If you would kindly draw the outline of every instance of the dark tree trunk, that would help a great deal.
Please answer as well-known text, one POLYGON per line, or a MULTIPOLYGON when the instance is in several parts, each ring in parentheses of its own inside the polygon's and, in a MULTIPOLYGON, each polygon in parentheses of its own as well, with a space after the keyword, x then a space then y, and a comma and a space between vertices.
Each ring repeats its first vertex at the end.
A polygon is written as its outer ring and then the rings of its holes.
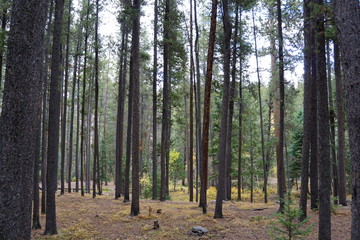
POLYGON ((139 180, 139 149, 140 151, 139 139, 140 111, 139 113, 140 87, 139 74, 140 66, 140 8, 141 0, 133 0, 133 11, 136 13, 132 21, 132 37, 130 73, 132 75, 131 79, 133 82, 133 109, 132 120, 133 124, 132 135, 132 189, 131 216, 136 216, 140 213, 139 200, 140 191, 139 180))
POLYGON ((87 57, 88 35, 88 27, 90 6, 90 0, 88 0, 86 6, 87 10, 86 19, 85 29, 84 48, 84 59, 83 76, 82 97, 81 121, 81 138, 80 143, 81 141, 80 148, 80 181, 81 195, 84 196, 84 165, 85 151, 84 147, 85 141, 85 121, 86 91, 86 81, 87 61, 87 57))
POLYGON ((330 129, 330 135, 331 159, 333 187, 333 195, 335 199, 334 202, 336 205, 338 202, 338 177, 336 159, 335 133, 335 113, 332 94, 332 82, 330 52, 329 39, 327 39, 326 42, 326 49, 327 71, 327 79, 328 87, 329 103, 329 107, 330 129))
POLYGON ((157 48, 158 42, 157 38, 158 30, 158 2, 159 1, 155 0, 154 7, 154 50, 153 55, 154 59, 153 66, 153 80, 152 84, 153 97, 152 99, 153 103, 153 123, 152 130, 153 134, 152 151, 152 164, 153 170, 152 177, 153 181, 152 192, 152 198, 153 200, 157 199, 158 195, 157 184, 157 74, 158 70, 157 61, 157 48))
MULTIPOLYGON (((76 137, 76 141, 75 160, 75 191, 78 192, 79 190, 79 146, 80 128, 80 80, 78 77, 77 84, 77 118, 76 137)), ((78 68, 78 72, 80 73, 80 65, 78 68)), ((80 57, 79 60, 80 62, 80 57)))
POLYGON ((41 213, 45 215, 46 209, 46 183, 47 161, 47 142, 48 120, 47 116, 48 112, 47 110, 48 102, 48 83, 49 81, 48 76, 48 72, 49 58, 48 53, 50 42, 50 38, 52 26, 53 6, 54 1, 52 0, 50 6, 50 11, 49 11, 47 27, 46 32, 46 37, 44 49, 44 64, 42 68, 43 91, 43 95, 42 99, 43 103, 42 110, 42 123, 41 156, 42 161, 41 176, 42 185, 41 206, 41 213))
MULTIPOLYGON (((239 89, 239 110, 238 125, 239 123, 238 142, 239 145, 238 150, 238 159, 237 180, 237 200, 241 202, 241 193, 242 183, 241 179, 242 175, 242 154, 243 130, 242 132, 243 126, 242 122, 243 106, 242 90, 243 62, 243 47, 242 49, 243 44, 241 44, 240 45, 240 50, 239 63, 240 65, 239 70, 240 74, 239 89)), ((240 30, 239 34, 240 38, 240 43, 241 43, 242 35, 241 18, 242 20, 242 9, 240 8, 239 19, 240 23, 240 30)))
POLYGON ((70 39, 70 35, 71 13, 71 0, 69 1, 68 12, 66 36, 66 43, 65 64, 64 92, 63 105, 63 111, 61 121, 61 193, 59 194, 63 195, 64 194, 65 182, 65 172, 66 140, 66 129, 67 107, 67 97, 68 87, 69 71, 68 66, 69 68, 69 59, 70 39))
POLYGON ((44 36, 46 17, 47 1, 33 1, 13 0, 8 46, 7 61, 2 110, 0 118, 0 208, 1 215, 0 224, 0 239, 31 239, 31 203, 33 195, 33 185, 35 141, 40 125, 39 113, 41 108, 41 97, 42 81, 41 77, 44 36), (30 10, 33 14, 28 14, 30 10))
MULTIPOLYGON (((96 183, 100 183, 100 179, 98 178, 99 155, 99 129, 98 118, 99 86, 99 45, 98 36, 99 14, 99 0, 96 0, 96 10, 95 31, 95 103, 94 124, 94 149, 93 170, 93 198, 97 197, 96 196, 96 183)), ((99 193, 100 191, 100 187, 98 187, 99 189, 99 193)))
MULTIPOLYGON (((196 123, 196 157, 197 167, 196 171, 199 172, 200 181, 200 185, 201 183, 203 178, 203 174, 204 170, 203 171, 202 160, 201 162, 203 152, 201 146, 202 148, 201 123, 201 103, 200 72, 200 68, 199 45, 199 30, 197 18, 197 5, 196 0, 194 0, 194 14, 195 32, 196 30, 195 39, 195 48, 196 74, 196 84, 194 85, 195 89, 195 101, 196 107, 195 105, 196 123)), ((204 196, 202 193, 201 187, 200 189, 200 207, 202 207, 205 201, 204 200, 204 196)))
POLYGON ((304 77, 304 95, 303 132, 302 152, 301 175, 301 182, 300 201, 299 205, 302 213, 300 217, 301 221, 305 220, 307 216, 307 202, 309 170, 309 155, 310 151, 311 121, 311 109, 312 81, 315 81, 312 77, 311 69, 312 59, 311 30, 312 32, 311 26, 313 26, 309 23, 310 13, 310 4, 309 6, 311 0, 306 0, 303 5, 304 13, 304 77))
POLYGON ((346 190, 345 161, 346 157, 345 148, 345 115, 343 95, 343 82, 340 63, 341 62, 340 57, 340 51, 338 43, 338 39, 336 39, 334 43, 334 63, 336 83, 336 97, 337 119, 337 125, 338 135, 337 139, 338 145, 338 170, 339 204, 345 206, 347 205, 346 198, 346 190))
POLYGON ((336 0, 334 5, 336 23, 339 33, 339 37, 341 49, 341 55, 344 69, 345 85, 347 96, 347 100, 349 136, 352 176, 352 216, 351 239, 360 239, 360 199, 359 195, 360 191, 360 127, 360 95, 359 97, 360 87, 359 77, 360 75, 360 49, 355 46, 360 46, 360 8, 358 0, 336 0))
POLYGON ((64 5, 64 0, 55 0, 55 7, 54 33, 52 50, 51 69, 50 95, 49 104, 49 127, 47 167, 47 185, 46 218, 45 235, 57 234, 56 215, 55 195, 57 188, 58 153, 59 137, 60 102, 60 93, 62 82, 60 65, 61 67, 61 42, 62 20, 64 5))
MULTIPOLYGON (((189 87, 190 85, 189 93, 190 91, 189 104, 189 108, 190 106, 189 112, 190 116, 189 133, 189 156, 188 154, 189 160, 189 201, 192 202, 193 200, 193 146, 193 139, 194 135, 193 130, 194 129, 193 122, 194 122, 193 115, 193 97, 193 93, 194 85, 193 87, 194 79, 194 70, 193 49, 193 29, 192 0, 190 0, 190 32, 189 37, 190 51, 190 80, 189 87)), ((198 199, 198 175, 196 175, 196 199, 198 199)), ((198 171, 195 172, 198 173, 198 171)))
MULTIPOLYGON (((71 103, 70 124, 69 148, 68 173, 68 192, 71 193, 71 183, 72 177, 71 179, 72 173, 71 175, 72 170, 73 152, 73 142, 74 122, 75 102, 75 96, 76 88, 77 76, 78 66, 79 54, 81 41, 82 40, 78 39, 76 50, 74 57, 74 62, 73 79, 72 92, 71 103)), ((76 161, 75 168, 75 172, 77 172, 77 161, 76 161)), ((78 176, 76 173, 76 185, 77 183, 78 176)), ((77 160, 77 152, 79 151, 76 151, 76 158, 77 160)), ((79 189, 77 185, 76 190, 79 189)), ((80 38, 80 36, 78 33, 78 37, 80 38)))
POLYGON ((223 90, 221 110, 220 134, 220 138, 218 154, 219 168, 215 211, 214 218, 223 218, 222 208, 223 200, 225 197, 226 175, 226 163, 225 158, 227 142, 228 118, 229 109, 230 87, 230 58, 231 52, 230 48, 231 32, 231 26, 229 12, 229 4, 228 0, 222 0, 223 18, 224 40, 223 61, 224 81, 223 86, 223 90))
POLYGON ((168 146, 168 136, 167 132, 169 123, 169 88, 170 90, 169 83, 168 69, 169 63, 169 45, 168 41, 169 37, 169 32, 170 30, 168 25, 170 10, 170 0, 166 0, 165 3, 164 27, 164 44, 163 63, 164 67, 163 78, 163 98, 162 121, 161 144, 161 188, 160 201, 166 201, 166 156, 167 151, 166 147, 168 146))
POLYGON ((204 215, 207 213, 207 198, 206 194, 208 179, 208 154, 209 138, 210 116, 211 85, 213 68, 214 54, 214 48, 216 36, 216 26, 217 10, 218 0, 212 0, 211 17, 211 23, 210 27, 208 47, 207 62, 207 66, 205 80, 204 104, 203 123, 203 136, 202 147, 203 155, 200 154, 202 165, 202 170, 203 172, 201 184, 201 193, 203 196, 204 202, 202 206, 204 215))
POLYGON ((282 22, 281 4, 281 0, 277 0, 277 17, 278 23, 277 27, 278 41, 279 47, 278 45, 279 69, 279 94, 280 98, 279 115, 279 136, 278 143, 276 147, 277 169, 278 192, 280 201, 279 212, 283 212, 284 208, 284 203, 285 181, 284 158, 283 152, 284 146, 284 111, 285 107, 284 102, 285 98, 284 93, 285 86, 284 77, 284 64, 283 45, 282 22))
POLYGON ((260 120, 261 138, 261 150, 262 156, 263 170, 264 184, 263 188, 264 194, 264 202, 266 203, 268 202, 267 189, 267 172, 265 158, 264 136, 263 118, 262 107, 261 88, 261 84, 259 67, 258 56, 257 43, 256 30, 255 21, 254 10, 252 10, 253 24, 253 30, 255 47, 256 67, 257 76, 258 82, 258 91, 259 111, 260 120))
MULTIPOLYGON (((329 120, 328 97, 327 86, 326 65, 325 38, 324 17, 321 13, 316 16, 316 58, 317 74, 316 76, 318 85, 317 86, 317 107, 318 129, 318 147, 319 169, 319 239, 331 239, 331 217, 330 206, 331 184, 331 179, 330 170, 331 166, 330 161, 330 131, 329 120)), ((315 2, 323 6, 323 0, 319 0, 315 2)))
MULTIPOLYGON (((39 196, 39 179, 40 159, 40 148, 41 130, 41 126, 39 124, 35 138, 35 145, 34 152, 35 150, 34 157, 34 172, 33 193, 33 209, 32 224, 32 228, 35 229, 41 229, 40 217, 39 210, 39 205, 40 201, 39 196)), ((38 111, 38 116, 36 116, 39 120, 38 119, 39 123, 40 123, 41 113, 42 112, 38 111)))

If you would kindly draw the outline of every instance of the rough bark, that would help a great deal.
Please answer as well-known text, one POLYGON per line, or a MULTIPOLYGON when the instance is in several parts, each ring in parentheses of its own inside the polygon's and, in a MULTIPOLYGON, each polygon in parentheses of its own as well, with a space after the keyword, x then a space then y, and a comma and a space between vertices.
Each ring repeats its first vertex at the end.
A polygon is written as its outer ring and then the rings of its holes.
POLYGON ((229 12, 229 3, 227 0, 223 0, 222 4, 223 14, 224 43, 223 56, 223 64, 224 78, 221 111, 220 134, 220 138, 218 154, 219 166, 218 182, 217 187, 216 202, 214 218, 223 218, 222 208, 223 200, 225 196, 226 172, 226 163, 225 158, 227 141, 228 119, 229 108, 230 88, 230 50, 231 30, 231 26, 229 12))
POLYGON ((42 65, 44 29, 46 20, 47 1, 31 1, 13 0, 10 29, 8 43, 8 51, 2 110, 0 118, 0 239, 31 239, 31 202, 33 195, 33 185, 35 137, 38 133, 37 130, 40 126, 39 114, 41 106, 42 81, 41 77, 42 65))
POLYGON ((347 92, 347 100, 349 135, 352 182, 352 215, 351 238, 354 239, 360 239, 360 199, 359 195, 360 191, 360 111, 360 98, 359 94, 360 90, 360 49, 353 46, 359 46, 360 42, 360 8, 358 0, 335 0, 335 16, 337 28, 339 35, 341 54, 343 64, 346 94, 347 92))
POLYGON ((57 234, 56 215, 56 210, 55 195, 57 188, 58 153, 59 139, 60 99, 60 93, 62 82, 60 65, 61 67, 61 42, 62 20, 64 5, 64 0, 55 0, 55 7, 54 32, 52 49, 51 70, 50 92, 49 107, 49 127, 47 167, 47 183, 46 220, 45 235, 57 234))
POLYGON ((140 135, 139 131, 140 121, 140 113, 139 109, 140 105, 140 83, 139 79, 140 61, 140 8, 141 0, 133 0, 133 10, 135 13, 132 23, 132 35, 131 58, 131 63, 130 74, 132 75, 133 87, 133 111, 132 120, 133 124, 132 137, 132 189, 131 216, 136 216, 140 213, 139 200, 140 195, 139 174, 139 146, 140 148, 139 141, 140 135))
MULTIPOLYGON (((321 13, 316 16, 316 33, 315 37, 316 41, 316 58, 317 76, 316 74, 317 82, 317 96, 318 140, 319 175, 319 239, 331 239, 331 217, 330 206, 331 184, 331 179, 330 170, 331 166, 330 161, 330 131, 329 120, 328 97, 327 87, 326 64, 325 41, 325 36, 324 17, 321 13)), ((316 3, 323 5, 323 0, 317 0, 316 3)))
POLYGON ((285 101, 284 103, 285 97, 284 92, 285 88, 284 75, 284 62, 283 45, 282 22, 281 0, 277 0, 277 17, 278 23, 277 25, 278 43, 279 71, 279 95, 280 99, 279 114, 279 136, 278 143, 276 147, 277 171, 278 191, 280 203, 278 212, 283 212, 284 208, 284 203, 285 181, 284 158, 284 151, 283 153, 284 145, 284 119, 285 101))

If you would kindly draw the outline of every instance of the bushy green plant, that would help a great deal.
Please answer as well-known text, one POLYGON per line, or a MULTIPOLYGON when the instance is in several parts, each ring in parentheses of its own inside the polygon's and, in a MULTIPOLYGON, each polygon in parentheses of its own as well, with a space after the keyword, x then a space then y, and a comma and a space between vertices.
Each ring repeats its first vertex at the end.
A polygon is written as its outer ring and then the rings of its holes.
POLYGON ((269 234, 273 239, 280 240, 287 240, 304 239, 304 237, 309 235, 311 231, 313 225, 308 225, 309 218, 307 218, 303 221, 299 222, 299 217, 301 216, 302 212, 298 207, 294 205, 291 200, 285 202, 284 212, 275 214, 276 220, 271 222, 270 227, 269 234))

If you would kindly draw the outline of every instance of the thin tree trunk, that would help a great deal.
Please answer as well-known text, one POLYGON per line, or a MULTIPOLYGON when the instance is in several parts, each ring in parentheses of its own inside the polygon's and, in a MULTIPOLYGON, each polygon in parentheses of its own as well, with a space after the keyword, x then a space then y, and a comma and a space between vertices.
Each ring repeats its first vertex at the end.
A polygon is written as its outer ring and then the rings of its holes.
POLYGON ((302 145, 301 180, 300 200, 299 204, 301 212, 300 221, 306 220, 307 214, 307 196, 308 192, 309 172, 309 161, 311 129, 311 110, 312 82, 313 81, 311 69, 312 59, 311 32, 311 24, 309 23, 309 19, 311 15, 309 5, 311 0, 306 0, 303 5, 304 13, 304 101, 303 105, 304 110, 303 117, 303 140, 302 145))
POLYGON ((84 146, 85 142, 85 131, 84 127, 85 123, 85 110, 86 100, 85 102, 86 96, 86 81, 87 61, 87 56, 88 36, 88 26, 90 6, 90 0, 88 0, 86 5, 87 11, 86 18, 85 33, 84 44, 85 42, 84 51, 84 60, 83 75, 83 79, 82 100, 81 121, 81 141, 80 152, 81 156, 80 165, 80 179, 81 191, 81 195, 84 196, 84 165, 85 151, 84 146))
MULTIPOLYGON (((38 129, 35 131, 37 132, 35 138, 35 147, 34 152, 35 150, 34 157, 34 172, 33 193, 33 208, 32 225, 32 229, 41 229, 40 217, 39 210, 39 205, 40 201, 39 196, 39 179, 40 159, 40 146, 41 130, 41 126, 39 123, 38 129)), ((41 114, 39 110, 38 112, 38 116, 37 117, 40 124, 41 121, 41 114)))
MULTIPOLYGON (((238 159, 237 180, 237 192, 238 192, 237 196, 237 200, 241 202, 241 193, 242 183, 241 179, 242 175, 242 149, 243 135, 242 137, 243 131, 243 125, 242 121, 243 107, 242 88, 243 72, 243 50, 242 46, 243 44, 240 44, 240 50, 239 63, 240 65, 239 70, 240 74, 239 89, 239 110, 238 125, 239 123, 238 142, 239 145, 238 150, 238 159)), ((240 38, 242 38, 242 29, 241 25, 242 13, 242 9, 240 8, 239 18, 240 22, 240 30, 239 34, 240 38)), ((240 43, 241 43, 241 39, 240 39, 240 43)))
POLYGON ((338 135, 337 139, 338 145, 338 160, 339 192, 339 204, 344 205, 342 206, 347 206, 346 197, 345 164, 345 159, 346 155, 345 150, 345 118, 344 120, 345 115, 343 95, 343 81, 341 72, 340 59, 340 51, 339 46, 336 39, 334 43, 334 61, 336 84, 336 97, 337 119, 337 123, 338 135))
POLYGON ((253 26, 253 30, 255 47, 256 67, 257 76, 258 82, 258 91, 259 111, 260 120, 261 138, 261 150, 262 156, 263 170, 264 184, 263 188, 264 194, 264 202, 266 203, 268 202, 267 189, 267 174, 265 158, 264 136, 263 117, 262 107, 261 88, 260 72, 259 67, 258 56, 257 43, 256 30, 255 21, 254 10, 252 10, 253 26))
MULTIPOLYGON (((81 41, 80 38, 77 43, 76 52, 74 58, 74 64, 73 79, 72 92, 71 103, 70 124, 69 148, 68 173, 68 192, 71 193, 71 183, 72 177, 71 179, 72 173, 73 150, 73 142, 74 122, 75 102, 75 97, 77 77, 78 65, 79 54, 81 41)), ((76 172, 77 170, 77 164, 76 162, 75 166, 76 172)), ((78 37, 80 37, 79 34, 78 37)))
POLYGON ((44 49, 44 63, 42 71, 43 73, 42 78, 43 76, 43 95, 42 99, 43 103, 42 112, 42 137, 41 142, 42 140, 41 155, 42 163, 41 174, 42 188, 41 213, 44 214, 46 213, 46 186, 47 158, 47 142, 48 120, 47 116, 48 112, 47 110, 48 102, 48 97, 47 99, 48 91, 48 85, 49 81, 48 76, 48 72, 49 58, 48 54, 50 42, 50 38, 52 26, 53 6, 54 1, 52 0, 50 3, 50 7, 46 32, 46 37, 44 49))
MULTIPOLYGON (((66 152, 65 154, 66 148, 66 129, 67 107, 67 94, 68 90, 69 68, 69 58, 70 40, 70 36, 71 14, 71 6, 72 1, 71 0, 69 1, 68 12, 67 22, 66 39, 66 43, 65 64, 65 73, 64 84, 65 84, 64 88, 63 109, 61 125, 61 179, 61 190, 60 194, 62 195, 64 194, 65 182, 65 160, 66 152)), ((70 167, 70 162, 68 162, 68 167, 69 165, 70 167)), ((71 192, 71 188, 69 191, 71 192)))
POLYGON ((153 200, 157 199, 158 195, 157 184, 157 74, 158 70, 157 61, 157 48, 158 42, 157 38, 158 30, 158 2, 159 1, 155 0, 154 7, 154 38, 153 67, 153 80, 152 84, 153 98, 153 117, 152 134, 153 139, 152 146, 152 166, 153 170, 152 177, 153 181, 152 192, 152 198, 153 200))
POLYGON ((140 119, 140 114, 139 110, 140 104, 139 102, 140 98, 140 83, 139 79, 140 61, 140 12, 141 0, 133 0, 133 11, 137 14, 133 17, 132 26, 132 37, 130 74, 132 75, 133 87, 133 92, 132 90, 133 98, 133 109, 132 120, 133 124, 132 135, 132 189, 131 216, 137 216, 140 212, 139 199, 140 195, 139 174, 139 149, 140 151, 139 140, 140 135, 139 131, 140 119))
MULTIPOLYGON (((97 197, 96 196, 96 183, 100 184, 100 179, 98 178, 99 172, 99 129, 98 118, 99 86, 99 47, 98 36, 99 14, 99 0, 96 0, 96 10, 95 31, 95 103, 94 124, 94 150, 93 171, 93 198, 97 197)), ((100 186, 98 186, 99 191, 100 193, 100 186)))
MULTIPOLYGON (((190 198, 189 201, 192 202, 193 200, 193 147, 193 142, 194 132, 193 133, 194 126, 193 121, 194 123, 193 114, 193 93, 194 85, 193 87, 194 79, 194 70, 193 49, 193 29, 192 0, 190 0, 190 32, 189 36, 190 50, 190 81, 189 85, 190 87, 189 108, 190 106, 189 112, 190 116, 189 133, 189 169, 190 175, 189 184, 190 182, 189 189, 190 198)), ((196 171, 196 200, 198 200, 198 171, 196 171)))
MULTIPOLYGON (((77 84, 77 120, 76 134, 76 138, 75 163, 75 191, 78 192, 79 190, 79 144, 80 126, 80 80, 78 77, 77 84)), ((80 74, 80 65, 79 63, 78 71, 80 74)), ((79 60, 80 62, 80 59, 79 60)))
POLYGON ((328 86, 329 106, 330 134, 331 159, 332 172, 333 182, 333 194, 335 199, 334 202, 336 205, 338 202, 338 179, 336 159, 335 133, 335 114, 333 101, 332 92, 332 82, 331 71, 330 52, 329 39, 327 39, 326 42, 326 48, 327 70, 327 80, 328 86))
POLYGON ((279 131, 279 140, 276 148, 277 164, 277 171, 278 189, 279 199, 280 201, 279 212, 283 212, 284 208, 285 177, 284 164, 283 148, 284 142, 284 111, 285 107, 284 102, 284 91, 285 87, 284 76, 284 64, 283 45, 282 22, 281 4, 281 0, 277 0, 277 16, 278 22, 277 31, 279 44, 278 49, 279 53, 279 94, 280 98, 279 131))
POLYGON ((56 212, 55 195, 57 188, 58 153, 59 137, 60 102, 60 89, 62 85, 61 72, 60 65, 61 67, 61 42, 62 20, 64 5, 64 0, 55 0, 55 7, 54 33, 52 50, 51 73, 50 91, 49 108, 49 127, 47 167, 47 181, 46 222, 45 235, 52 235, 57 233, 56 216, 56 212))

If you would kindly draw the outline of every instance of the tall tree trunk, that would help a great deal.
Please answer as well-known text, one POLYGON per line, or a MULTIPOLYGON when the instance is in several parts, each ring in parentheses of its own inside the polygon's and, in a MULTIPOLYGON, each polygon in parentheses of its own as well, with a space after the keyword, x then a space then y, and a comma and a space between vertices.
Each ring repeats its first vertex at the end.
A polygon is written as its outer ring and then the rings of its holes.
MULTIPOLYGON (((318 146, 319 168, 319 239, 331 239, 331 217, 330 206, 331 184, 331 179, 330 170, 331 166, 330 161, 330 131, 329 120, 328 97, 327 86, 326 65, 324 17, 322 13, 321 13, 316 16, 316 45, 317 83, 317 106, 318 128, 318 146)), ((323 0, 318 0, 315 2, 321 6, 323 5, 323 0)))
POLYGON ((218 0, 212 0, 211 17, 211 22, 210 27, 208 47, 207 62, 207 66, 205 80, 204 104, 203 123, 203 138, 202 145, 203 155, 200 154, 202 165, 202 171, 203 173, 201 185, 201 192, 204 201, 202 206, 204 215, 207 213, 207 198, 206 194, 208 179, 208 156, 209 138, 210 116, 210 111, 211 89, 211 84, 213 67, 214 55, 214 48, 216 36, 216 26, 217 10, 218 0))
POLYGON ((284 75, 284 65, 283 44, 282 23, 281 0, 277 0, 277 19, 278 21, 277 30, 279 46, 278 45, 279 69, 279 86, 280 106, 279 111, 280 109, 279 116, 279 138, 278 143, 276 147, 277 167, 278 192, 280 201, 279 212, 283 212, 284 208, 284 202, 285 182, 284 159, 283 153, 284 145, 284 113, 285 107, 284 103, 285 97, 284 92, 285 88, 284 75))
POLYGON ((303 120, 303 140, 302 145, 301 180, 300 200, 299 204, 301 212, 300 220, 302 221, 306 219, 307 215, 307 202, 309 170, 309 161, 311 129, 311 111, 312 81, 315 81, 312 77, 311 67, 312 63, 312 51, 311 38, 312 26, 309 21, 311 14, 311 8, 310 4, 311 0, 306 0, 303 5, 304 13, 304 87, 303 120))
POLYGON ((241 190, 242 184, 241 180, 242 172, 242 142, 243 138, 242 133, 243 126, 242 122, 243 106, 242 89, 243 63, 242 33, 241 21, 242 17, 242 10, 240 6, 239 20, 240 24, 240 29, 239 33, 240 39, 240 43, 239 70, 240 74, 239 85, 239 110, 238 123, 239 127, 238 134, 238 159, 237 180, 237 200, 241 202, 241 190))
POLYGON ((45 235, 52 235, 57 233, 56 216, 56 212, 55 195, 57 188, 58 153, 59 137, 60 102, 60 92, 62 84, 61 73, 61 42, 62 20, 64 5, 64 0, 55 0, 55 7, 54 32, 52 49, 51 70, 50 95, 49 104, 49 127, 47 167, 47 185, 46 218, 46 222, 45 235))
MULTIPOLYGON (((193 93, 194 85, 193 87, 194 79, 194 70, 193 49, 193 18, 192 11, 193 13, 192 4, 192 0, 190 0, 190 32, 189 36, 190 50, 190 81, 189 85, 190 87, 189 108, 190 106, 189 112, 190 116, 189 133, 189 156, 188 154, 189 160, 189 177, 190 175, 189 184, 189 197, 190 197, 189 201, 192 202, 193 200, 193 146, 193 142, 194 132, 193 133, 194 126, 193 121, 194 123, 193 114, 193 93)), ((198 175, 196 175, 196 200, 198 197, 198 175)))
POLYGON ((140 191, 139 178, 139 139, 140 111, 139 113, 140 87, 139 75, 140 65, 140 8, 141 0, 133 0, 133 11, 136 13, 133 19, 132 24, 132 37, 130 73, 132 76, 131 78, 133 82, 133 109, 132 120, 133 124, 132 135, 132 189, 131 216, 136 216, 140 213, 139 200, 140 191))
MULTIPOLYGON (((99 158, 99 130, 98 117, 99 87, 99 45, 98 36, 99 14, 99 0, 96 0, 96 9, 95 30, 95 103, 94 124, 94 150, 93 171, 93 198, 97 197, 96 196, 96 183, 100 183, 100 179, 96 176, 100 175, 98 174, 99 158)), ((98 187, 99 189, 99 193, 100 191, 100 187, 98 187)))
MULTIPOLYGON (((199 44, 199 30, 197 18, 197 4, 196 0, 194 0, 194 12, 195 34, 195 46, 194 51, 195 49, 196 73, 196 84, 194 85, 195 91, 195 101, 196 107, 195 105, 196 125, 196 157, 197 167, 196 171, 199 172, 200 182, 201 184, 203 177, 203 171, 202 160, 201 162, 203 152, 201 146, 202 148, 201 123, 201 91, 200 84, 201 86, 200 69, 199 44)), ((200 206, 201 208, 204 203, 203 194, 201 194, 201 188, 200 190, 200 206)), ((197 185, 198 187, 198 182, 197 185)))
POLYGON ((40 125, 40 121, 42 78, 41 78, 44 37, 46 18, 47 1, 32 1, 14 0, 12 6, 11 22, 8 43, 8 48, 6 72, 4 88, 2 111, 0 119, 0 208, 1 215, 0 226, 0 239, 31 239, 31 212, 33 192, 34 157, 35 141, 40 125))
POLYGON ((83 76, 82 97, 81 121, 81 140, 80 153, 81 157, 80 162, 80 179, 81 195, 84 196, 84 165, 85 151, 84 146, 85 142, 85 121, 86 91, 86 81, 87 61, 87 57, 88 35, 88 26, 90 10, 90 0, 88 0, 86 6, 87 10, 86 19, 85 29, 84 48, 84 59, 83 76))
POLYGON ((61 190, 60 194, 62 195, 64 194, 65 182, 65 172, 66 140, 66 129, 67 107, 67 95, 68 89, 69 69, 69 58, 70 40, 70 36, 71 14, 71 0, 69 1, 68 12, 67 22, 66 39, 66 43, 65 64, 65 73, 64 84, 65 84, 64 88, 63 109, 61 125, 61 190))
POLYGON ((259 111, 260 120, 261 138, 261 150, 262 156, 263 170, 264 184, 263 188, 264 194, 264 202, 266 203, 268 202, 267 189, 267 172, 265 158, 264 136, 263 117, 262 107, 261 88, 261 84, 259 67, 258 56, 257 43, 256 30, 255 21, 254 10, 252 10, 253 24, 253 30, 255 47, 256 67, 257 76, 258 82, 258 91, 259 111))
MULTIPOLYGON (((347 100, 349 135, 350 151, 352 178, 352 216, 351 239, 360 239, 360 199, 359 195, 360 189, 360 127, 360 98, 359 94, 360 90, 360 84, 359 80, 360 72, 360 49, 354 46, 360 46, 360 9, 359 2, 355 0, 335 0, 335 16, 337 28, 339 32, 339 37, 341 49, 341 57, 344 69, 345 85, 347 96, 347 100)), ((339 161, 344 161, 343 159, 339 161)))
POLYGON ((41 152, 42 166, 41 170, 42 192, 41 199, 42 197, 41 204, 41 213, 45 215, 46 209, 46 183, 47 161, 47 142, 48 120, 47 116, 48 112, 47 110, 48 102, 48 85, 49 81, 48 76, 48 72, 49 58, 48 54, 50 43, 50 38, 52 26, 53 6, 54 1, 52 0, 50 3, 50 8, 48 16, 48 20, 46 32, 46 37, 44 49, 44 64, 42 70, 43 91, 43 95, 42 99, 43 103, 42 110, 42 134, 41 145, 42 143, 41 152))
POLYGON ((161 144, 161 188, 160 201, 166 201, 166 154, 167 150, 166 148, 168 144, 168 135, 167 133, 169 121, 168 116, 169 118, 169 88, 170 90, 169 83, 168 69, 169 63, 169 45, 168 41, 169 37, 169 28, 168 24, 170 11, 170 0, 166 0, 165 3, 164 27, 164 43, 163 64, 164 68, 163 77, 163 98, 162 121, 161 144))
POLYGON ((336 97, 337 119, 337 125, 338 135, 337 139, 338 145, 338 173, 339 179, 338 177, 339 195, 339 204, 345 206, 347 205, 346 198, 346 192, 345 159, 346 155, 345 150, 345 115, 343 95, 343 82, 340 63, 341 62, 340 57, 340 51, 338 43, 338 38, 334 42, 334 63, 336 83, 336 97))
POLYGON ((225 196, 226 172, 226 163, 225 158, 227 142, 228 118, 229 109, 230 87, 230 58, 231 52, 230 48, 231 32, 231 25, 229 13, 229 4, 228 0, 222 0, 223 16, 224 42, 223 59, 224 57, 223 64, 224 78, 221 111, 220 134, 220 140, 218 153, 219 169, 217 189, 215 211, 214 218, 223 218, 222 208, 223 200, 225 196))
POLYGON ((152 166, 153 170, 152 177, 153 184, 152 189, 152 198, 153 200, 157 199, 158 195, 157 184, 157 74, 158 70, 157 61, 157 48, 158 42, 157 38, 158 30, 158 0, 155 0, 154 7, 154 36, 153 69, 153 79, 152 86, 153 96, 152 100, 153 104, 152 109, 153 107, 153 113, 152 117, 153 117, 152 133, 153 137, 152 148, 152 166))
MULTIPOLYGON (((76 141, 75 160, 75 191, 78 192, 79 190, 79 146, 80 128, 80 80, 78 77, 77 82, 77 118, 76 137, 76 141)), ((79 63, 78 71, 80 74, 80 65, 79 63)), ((79 61, 81 60, 79 57, 79 61)))
POLYGON ((326 41, 326 49, 327 71, 327 79, 328 87, 329 105, 330 135, 331 159, 333 187, 334 203, 337 204, 338 202, 337 197, 338 199, 338 177, 336 159, 335 133, 335 113, 332 94, 332 82, 330 52, 330 43, 329 45, 330 40, 328 38, 326 41))
MULTIPOLYGON (((81 41, 82 40, 78 39, 76 50, 74 57, 74 62, 73 79, 72 92, 71 103, 70 124, 69 148, 68 172, 68 192, 71 193, 71 183, 72 177, 71 179, 72 173, 73 150, 73 142, 74 122, 75 102, 75 97, 77 77, 78 66, 79 54, 81 41)), ((75 166, 76 172, 77 170, 77 164, 76 162, 75 166)), ((80 37, 79 31, 78 33, 78 37, 80 37)))

